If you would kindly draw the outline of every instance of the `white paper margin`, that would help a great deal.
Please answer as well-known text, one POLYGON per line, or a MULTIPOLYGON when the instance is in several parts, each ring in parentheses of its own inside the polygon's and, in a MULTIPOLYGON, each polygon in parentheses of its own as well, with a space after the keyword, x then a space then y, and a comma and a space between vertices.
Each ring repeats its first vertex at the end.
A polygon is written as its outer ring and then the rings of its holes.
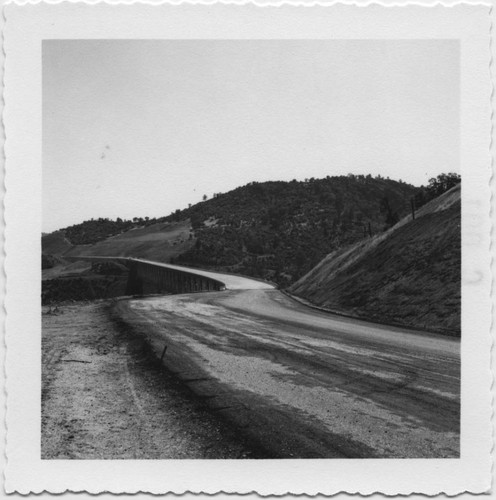
POLYGON ((5 487, 7 492, 75 491, 100 492, 226 492, 270 494, 334 494, 340 492, 368 494, 379 492, 389 495, 417 493, 454 495, 463 492, 482 493, 490 487, 490 325, 490 166, 490 109, 489 46, 490 15, 488 6, 477 5, 386 8, 375 5, 364 8, 340 5, 329 7, 267 7, 223 5, 125 6, 70 4, 6 6, 4 123, 6 131, 6 260, 7 284, 6 303, 8 460, 5 487), (119 460, 93 461, 66 460, 40 461, 41 325, 40 290, 41 174, 41 39, 144 38, 148 39, 179 38, 208 39, 295 38, 414 39, 419 38, 460 39, 462 50, 461 70, 462 257, 462 426, 460 459, 267 460, 247 461, 170 460, 148 461, 119 460))

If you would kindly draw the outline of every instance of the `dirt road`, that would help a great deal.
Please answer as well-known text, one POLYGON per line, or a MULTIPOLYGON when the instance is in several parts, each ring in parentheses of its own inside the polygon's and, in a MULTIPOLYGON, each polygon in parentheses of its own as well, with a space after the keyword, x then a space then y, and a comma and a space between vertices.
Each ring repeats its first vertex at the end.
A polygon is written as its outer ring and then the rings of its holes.
POLYGON ((56 314, 47 314, 49 308, 44 308, 42 327, 42 437, 41 450, 43 459, 154 459, 177 458, 228 458, 265 457, 261 453, 244 442, 236 430, 211 413, 204 403, 168 372, 161 369, 142 340, 132 335, 109 315, 109 302, 101 301, 87 304, 60 305, 56 314))
POLYGON ((178 295, 119 301, 115 313, 139 335, 145 336, 159 357, 163 355, 164 364, 210 404, 212 409, 232 421, 245 435, 254 440, 274 457, 459 457, 460 393, 460 343, 457 339, 381 326, 334 316, 309 309, 274 289, 240 290, 222 292, 178 295))

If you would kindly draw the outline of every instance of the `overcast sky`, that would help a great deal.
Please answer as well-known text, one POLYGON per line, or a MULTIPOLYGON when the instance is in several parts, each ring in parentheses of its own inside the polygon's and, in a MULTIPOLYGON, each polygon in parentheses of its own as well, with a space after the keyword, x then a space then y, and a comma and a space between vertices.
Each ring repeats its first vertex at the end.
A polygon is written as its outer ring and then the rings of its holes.
POLYGON ((459 47, 457 41, 240 40, 202 41, 51 40, 43 42, 43 232, 52 231, 87 219, 102 217, 164 216, 216 192, 224 192, 253 181, 304 179, 352 173, 388 176, 419 185, 441 172, 459 171, 459 47))

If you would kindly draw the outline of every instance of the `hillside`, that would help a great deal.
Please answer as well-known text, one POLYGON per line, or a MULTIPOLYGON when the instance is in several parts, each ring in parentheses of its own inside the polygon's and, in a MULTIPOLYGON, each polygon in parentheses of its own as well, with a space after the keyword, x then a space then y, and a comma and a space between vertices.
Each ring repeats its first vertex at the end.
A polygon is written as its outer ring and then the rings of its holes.
POLYGON ((63 230, 59 230, 52 233, 42 235, 42 254, 47 255, 53 255, 60 256, 72 248, 73 245, 67 239, 63 230))
POLYGON ((411 326, 452 335, 460 335, 461 286, 461 201, 460 184, 426 204, 417 212, 415 221, 408 216, 384 233, 331 253, 313 269, 289 288, 290 292, 319 306, 356 317, 411 326))
MULTIPOLYGON (((185 220, 180 222, 170 222, 154 223, 147 226, 136 227, 116 235, 108 237, 93 244, 73 245, 68 241, 64 230, 58 231, 42 237, 42 249, 45 260, 55 257, 59 262, 57 269, 61 271, 64 266, 79 256, 130 256, 146 258, 157 261, 168 262, 190 248, 194 243, 192 237, 190 220, 185 220)), ((46 275, 53 275, 55 271, 46 271, 46 275)))
POLYGON ((407 184, 379 177, 350 175, 346 176, 311 179, 304 181, 251 183, 162 218, 116 222, 105 219, 85 222, 42 237, 43 253, 60 257, 75 257, 85 255, 118 256, 131 256, 249 275, 274 281, 281 286, 288 286, 307 272, 332 250, 364 239, 370 230, 374 235, 408 212, 410 199, 419 189, 407 184), (76 242, 92 242, 83 245, 76 242))
POLYGON ((177 211, 164 220, 191 220, 195 239, 195 245, 175 259, 177 263, 258 277, 274 281, 281 286, 287 286, 306 273, 331 251, 340 247, 363 240, 371 230, 372 234, 380 232, 391 223, 388 219, 396 220, 408 213, 410 198, 417 192, 417 188, 404 183, 378 177, 349 175, 322 179, 311 179, 304 181, 252 183, 181 211, 177 211))

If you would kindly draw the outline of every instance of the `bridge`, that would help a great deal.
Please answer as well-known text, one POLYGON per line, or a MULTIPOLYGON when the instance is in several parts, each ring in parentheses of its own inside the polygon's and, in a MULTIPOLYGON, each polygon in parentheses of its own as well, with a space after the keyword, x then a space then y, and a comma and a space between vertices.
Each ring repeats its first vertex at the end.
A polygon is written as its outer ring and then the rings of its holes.
POLYGON ((144 259, 124 257, 92 256, 71 257, 71 260, 86 260, 98 262, 104 261, 117 262, 126 266, 129 270, 129 276, 126 288, 126 295, 135 295, 169 293, 178 294, 187 293, 247 289, 273 289, 274 286, 262 280, 258 281, 252 278, 193 269, 175 265, 150 261, 144 259))
POLYGON ((176 294, 211 291, 221 291, 226 289, 226 285, 221 281, 204 275, 200 272, 196 273, 184 270, 179 267, 136 259, 127 259, 126 265, 130 269, 126 292, 127 295, 142 295, 145 290, 149 293, 154 291, 159 294, 164 292, 176 294))

